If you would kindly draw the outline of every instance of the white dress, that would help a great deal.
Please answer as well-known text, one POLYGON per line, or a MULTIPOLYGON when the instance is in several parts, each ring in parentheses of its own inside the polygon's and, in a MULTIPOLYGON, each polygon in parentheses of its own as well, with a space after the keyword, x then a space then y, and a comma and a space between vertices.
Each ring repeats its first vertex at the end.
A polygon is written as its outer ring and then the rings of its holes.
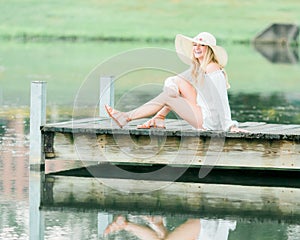
POLYGON ((236 221, 224 220, 223 219, 213 220, 200 219, 200 233, 197 240, 227 240, 229 235, 229 231, 231 230, 231 231, 235 230, 236 226, 236 221))
POLYGON ((230 127, 238 125, 237 121, 233 121, 231 118, 231 112, 228 99, 227 88, 227 82, 224 74, 222 70, 220 70, 204 75, 204 81, 197 86, 197 101, 198 105, 202 108, 203 120, 203 127, 208 130, 221 130, 226 131, 230 130, 230 127))
MULTIPOLYGON (((218 70, 204 75, 204 81, 199 80, 199 84, 195 85, 192 80, 191 69, 190 69, 178 75, 185 79, 193 84, 197 90, 197 104, 201 107, 203 116, 203 128, 207 130, 216 130, 229 131, 232 126, 238 126, 238 122, 231 119, 231 112, 228 99, 227 88, 227 81, 224 74, 223 70, 218 70)), ((175 77, 171 77, 165 80, 165 87, 174 87, 178 89, 177 84, 173 81, 175 77)))

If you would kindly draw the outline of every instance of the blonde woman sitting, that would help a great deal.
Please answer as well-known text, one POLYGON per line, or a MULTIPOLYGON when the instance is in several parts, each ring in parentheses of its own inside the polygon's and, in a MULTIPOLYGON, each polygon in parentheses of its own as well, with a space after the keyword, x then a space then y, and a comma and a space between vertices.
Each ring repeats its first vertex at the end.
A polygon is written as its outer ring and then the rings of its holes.
POLYGON ((179 34, 176 36, 175 43, 176 51, 180 59, 191 67, 183 73, 166 79, 163 91, 158 96, 141 106, 128 112, 122 112, 114 109, 107 105, 105 107, 110 117, 122 128, 130 121, 151 116, 153 116, 150 120, 136 127, 140 128, 149 128, 153 127, 160 128, 165 128, 164 120, 167 114, 172 110, 179 116, 186 121, 197 130, 219 130, 235 132, 248 132, 245 130, 238 128, 238 122, 231 120, 231 113, 228 99, 227 90, 229 86, 224 68, 227 63, 227 53, 223 47, 216 45, 216 40, 214 36, 207 32, 201 32, 196 37, 192 38, 179 34))

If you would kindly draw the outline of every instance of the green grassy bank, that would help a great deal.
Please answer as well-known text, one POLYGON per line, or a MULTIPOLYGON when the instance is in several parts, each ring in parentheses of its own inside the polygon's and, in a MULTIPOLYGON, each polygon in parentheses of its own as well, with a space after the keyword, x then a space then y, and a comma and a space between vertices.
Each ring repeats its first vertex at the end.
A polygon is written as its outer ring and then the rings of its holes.
POLYGON ((119 40, 158 41, 173 41, 175 34, 180 33, 193 36, 200 31, 209 31, 215 34, 221 41, 248 42, 259 32, 272 23, 279 22, 300 24, 300 5, 298 0, 283 1, 279 0, 253 0, 249 1, 229 0, 167 0, 163 1, 159 0, 144 1, 136 0, 66 0, 62 1, 56 0, 48 0, 44 1, 36 0, 0 0, 1 11, 0 18, 0 38, 4 39, 39 40, 45 41, 54 40, 119 40))
MULTIPOLYGON (((100 66, 111 59, 118 58, 119 54, 123 55, 128 51, 141 48, 154 47, 159 47, 163 49, 169 49, 174 51, 174 43, 162 44, 131 43, 125 42, 121 43, 97 42, 80 42, 75 44, 68 42, 40 43, 33 42, 29 43, 3 42, 0 41, 0 103, 4 104, 9 104, 14 103, 23 105, 29 103, 30 89, 30 85, 31 81, 47 81, 48 97, 48 102, 72 103, 82 84, 84 84, 88 75, 98 66, 100 66)), ((299 74, 299 64, 272 64, 253 49, 253 47, 246 45, 224 45, 229 54, 229 61, 226 69, 230 79, 231 87, 230 92, 262 93, 269 94, 275 92, 282 92, 289 95, 300 93, 299 74)), ((124 75, 120 80, 116 82, 116 92, 125 92, 143 84, 153 83, 156 84, 163 84, 164 76, 159 69, 151 71, 142 71, 132 72, 124 75)), ((97 94, 98 88, 96 87, 93 94, 97 94)), ((157 59, 163 62, 164 56, 157 59)), ((140 61, 140 58, 130 60, 140 61)), ((146 89, 147 92, 152 89, 146 89)))
MULTIPOLYGON (((300 5, 297 0, 291 1, 273 1, 261 0, 245 1, 229 0, 201 1, 189 0, 143 1, 131 0, 127 1, 85 0, 44 1, 32 0, 12 0, 8 1, 0 0, 0 115, 20 106, 28 107, 30 98, 30 83, 37 80, 47 81, 47 103, 51 106, 64 105, 72 108, 76 96, 94 68, 108 61, 112 58, 118 58, 119 54, 138 48, 155 47, 174 51, 174 34, 181 33, 192 36, 201 31, 209 31, 215 34, 229 53, 229 61, 226 69, 230 78, 231 88, 229 93, 234 97, 240 94, 246 94, 250 96, 259 96, 263 99, 282 95, 290 105, 299 106, 299 94, 300 90, 299 77, 300 66, 298 62, 294 64, 272 63, 255 50, 251 44, 232 44, 236 43, 248 43, 259 32, 273 22, 300 23, 300 5)), ((143 91, 141 95, 153 94, 152 86, 143 89, 147 84, 162 85, 165 75, 159 69, 151 71, 133 71, 126 74, 116 82, 115 90, 117 102, 125 94, 137 89, 143 91)), ((99 90, 96 83, 83 98, 98 97, 99 90)), ((159 56, 158 60, 164 63, 165 57, 159 56)), ((236 101, 239 105, 242 101, 239 97, 236 101)), ((134 61, 138 61, 145 56, 140 56, 134 61)))

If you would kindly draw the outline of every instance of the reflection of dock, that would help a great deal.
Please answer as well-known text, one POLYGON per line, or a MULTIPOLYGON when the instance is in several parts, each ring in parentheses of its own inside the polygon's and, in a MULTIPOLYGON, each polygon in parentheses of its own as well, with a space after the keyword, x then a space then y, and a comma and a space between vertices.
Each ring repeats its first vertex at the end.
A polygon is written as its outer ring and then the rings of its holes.
POLYGON ((124 211, 128 211, 132 213, 161 215, 168 214, 178 214, 178 210, 182 214, 197 217, 243 219, 265 221, 299 222, 300 216, 300 206, 298 200, 300 196, 300 188, 295 188, 260 186, 248 186, 236 184, 227 184, 176 182, 149 180, 120 179, 116 178, 98 178, 90 175, 90 171, 86 170, 86 175, 78 176, 78 174, 83 174, 83 170, 79 169, 62 173, 46 175, 45 190, 42 197, 41 208, 76 208, 89 210, 124 211))

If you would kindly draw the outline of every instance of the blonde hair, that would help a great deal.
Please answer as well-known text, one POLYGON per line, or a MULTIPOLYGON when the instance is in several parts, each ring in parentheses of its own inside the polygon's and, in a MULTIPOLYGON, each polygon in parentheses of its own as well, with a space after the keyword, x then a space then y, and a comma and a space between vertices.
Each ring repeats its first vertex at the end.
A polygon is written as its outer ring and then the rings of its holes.
POLYGON ((195 58, 194 54, 193 56, 192 63, 192 78, 194 82, 194 84, 198 85, 199 84, 203 84, 204 82, 204 75, 206 72, 207 65, 212 62, 219 64, 220 68, 224 73, 226 81, 227 89, 231 87, 230 86, 228 82, 227 74, 223 66, 220 65, 212 49, 208 46, 207 45, 207 50, 205 54, 202 62, 200 63, 199 59, 195 58))

